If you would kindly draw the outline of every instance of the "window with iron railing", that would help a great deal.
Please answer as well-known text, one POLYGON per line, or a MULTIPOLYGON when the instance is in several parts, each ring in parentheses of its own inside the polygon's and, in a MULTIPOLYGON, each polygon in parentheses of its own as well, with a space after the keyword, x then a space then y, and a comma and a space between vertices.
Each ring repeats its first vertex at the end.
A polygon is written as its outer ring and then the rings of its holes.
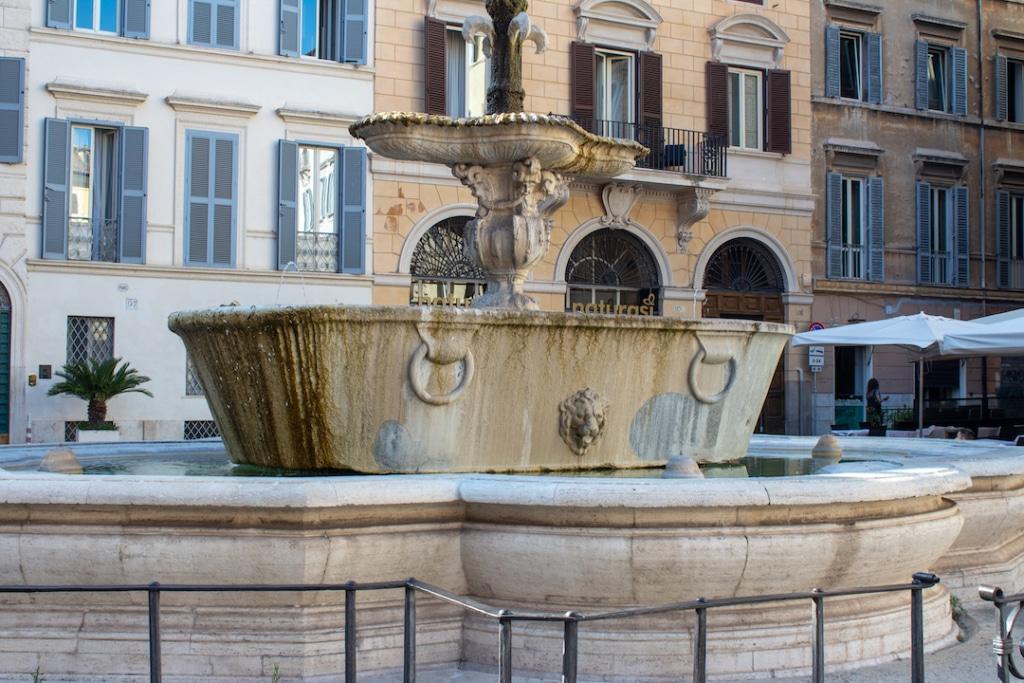
POLYGON ((114 318, 97 317, 69 316, 67 320, 67 347, 66 351, 67 363, 72 363, 88 361, 103 361, 112 358, 114 354, 114 318))

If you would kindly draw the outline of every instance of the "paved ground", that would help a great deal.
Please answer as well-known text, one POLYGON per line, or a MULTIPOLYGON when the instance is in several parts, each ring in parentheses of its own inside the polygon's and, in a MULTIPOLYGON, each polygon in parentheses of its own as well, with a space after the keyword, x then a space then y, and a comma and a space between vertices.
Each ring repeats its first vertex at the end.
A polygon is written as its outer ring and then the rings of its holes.
MULTIPOLYGON (((964 642, 929 655, 926 662, 926 679, 928 683, 996 683, 994 658, 991 652, 991 641, 995 633, 995 610, 985 605, 970 610, 962 621, 966 636, 964 642)), ((909 679, 909 661, 900 661, 853 672, 826 673, 827 683, 906 683, 909 679)), ((496 675, 465 671, 444 670, 446 671, 418 672, 417 679, 418 683, 493 683, 496 675)), ((514 683, 548 683, 560 681, 560 677, 526 678, 517 676, 514 683)), ((807 683, 810 677, 802 678, 770 679, 774 683, 807 683)), ((376 678, 368 683, 378 683, 376 678)))

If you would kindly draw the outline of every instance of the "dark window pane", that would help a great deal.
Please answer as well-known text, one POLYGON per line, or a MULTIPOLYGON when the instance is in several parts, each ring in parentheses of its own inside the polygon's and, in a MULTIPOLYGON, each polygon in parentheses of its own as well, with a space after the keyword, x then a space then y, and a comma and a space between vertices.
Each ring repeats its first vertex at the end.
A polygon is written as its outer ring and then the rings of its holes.
POLYGON ((946 51, 942 49, 929 49, 928 74, 929 109, 941 111, 947 111, 947 97, 948 87, 946 69, 946 51))
POLYGON ((860 40, 859 36, 851 35, 842 35, 840 46, 840 93, 843 98, 861 99, 861 73, 860 40))

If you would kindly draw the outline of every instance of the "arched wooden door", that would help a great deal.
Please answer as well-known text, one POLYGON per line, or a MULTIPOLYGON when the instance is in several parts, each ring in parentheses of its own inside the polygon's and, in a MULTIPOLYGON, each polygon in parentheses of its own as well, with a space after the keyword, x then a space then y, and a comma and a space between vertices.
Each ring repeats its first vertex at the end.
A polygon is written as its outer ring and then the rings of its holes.
MULTIPOLYGON (((767 248, 755 240, 747 238, 739 238, 722 245, 712 256, 705 272, 704 287, 707 292, 703 310, 704 318, 741 319, 783 323, 785 317, 782 296, 784 289, 784 278, 778 262, 767 248)), ((785 434, 785 390, 783 364, 781 358, 771 383, 756 430, 761 433, 785 434)))

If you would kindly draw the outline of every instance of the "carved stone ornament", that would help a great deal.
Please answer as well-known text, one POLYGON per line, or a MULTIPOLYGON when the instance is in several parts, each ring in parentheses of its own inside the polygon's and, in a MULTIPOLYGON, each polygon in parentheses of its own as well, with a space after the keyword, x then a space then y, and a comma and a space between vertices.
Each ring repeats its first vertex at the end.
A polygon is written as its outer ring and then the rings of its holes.
POLYGON ((677 248, 679 253, 686 253, 693 236, 692 226, 707 217, 710 209, 710 198, 712 194, 712 190, 700 188, 689 188, 679 196, 677 211, 677 248))
POLYGON ((523 291, 523 285, 530 269, 541 260, 549 247, 551 227, 550 215, 569 200, 568 180, 559 173, 543 170, 535 158, 528 158, 511 164, 484 166, 460 164, 453 167, 453 174, 469 188, 479 205, 476 217, 465 228, 466 254, 470 261, 480 264, 487 277, 486 292, 473 300, 473 308, 503 308, 537 310, 538 304, 523 291))
POLYGON ((640 185, 617 183, 610 183, 602 189, 602 200, 605 210, 605 215, 600 219, 601 223, 608 226, 622 227, 634 224, 629 215, 634 206, 640 198, 642 191, 640 185))
POLYGON ((609 407, 607 402, 589 387, 578 391, 564 400, 559 406, 560 416, 559 432, 562 439, 576 455, 583 456, 602 434, 606 421, 606 417, 609 407))

